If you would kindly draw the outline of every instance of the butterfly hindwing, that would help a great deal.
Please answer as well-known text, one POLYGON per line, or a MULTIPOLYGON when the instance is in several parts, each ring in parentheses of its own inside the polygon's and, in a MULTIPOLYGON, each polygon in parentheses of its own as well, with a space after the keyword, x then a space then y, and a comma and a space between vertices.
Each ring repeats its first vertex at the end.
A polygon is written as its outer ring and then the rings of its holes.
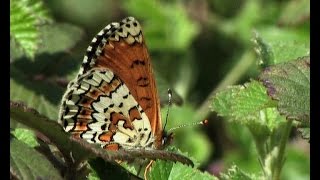
POLYGON ((66 131, 70 132, 74 135, 87 140, 88 142, 101 144, 103 147, 109 144, 117 144, 121 147, 130 148, 151 146, 153 141, 153 137, 149 120, 145 113, 131 94, 126 85, 122 82, 120 78, 113 74, 111 70, 107 69, 100 69, 99 68, 90 70, 81 76, 71 85, 66 93, 60 115, 60 119, 66 131))

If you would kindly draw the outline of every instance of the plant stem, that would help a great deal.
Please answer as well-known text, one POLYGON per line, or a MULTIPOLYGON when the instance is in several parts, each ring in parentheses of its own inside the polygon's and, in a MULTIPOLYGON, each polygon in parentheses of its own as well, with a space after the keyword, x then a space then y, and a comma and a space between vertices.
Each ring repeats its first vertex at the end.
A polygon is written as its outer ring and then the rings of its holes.
POLYGON ((280 175, 282 168, 284 164, 284 156, 287 143, 289 136, 291 131, 292 125, 293 120, 288 120, 288 122, 287 122, 281 138, 280 140, 279 149, 278 157, 277 157, 275 165, 276 167, 274 168, 273 177, 274 180, 278 180, 280 179, 280 175))
MULTIPOLYGON (((255 144, 259 158, 260 161, 263 162, 264 162, 264 160, 266 156, 266 149, 264 145, 265 145, 265 140, 264 142, 260 142, 257 138, 253 137, 255 142, 255 144)), ((254 134, 253 135, 254 137, 254 134)))

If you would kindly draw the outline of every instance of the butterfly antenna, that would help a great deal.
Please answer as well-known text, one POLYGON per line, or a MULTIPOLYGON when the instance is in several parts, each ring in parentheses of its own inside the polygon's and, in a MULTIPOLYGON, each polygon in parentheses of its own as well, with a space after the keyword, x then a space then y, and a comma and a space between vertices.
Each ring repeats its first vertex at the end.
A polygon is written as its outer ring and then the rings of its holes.
POLYGON ((197 125, 207 125, 208 124, 208 120, 203 120, 199 122, 194 122, 189 124, 185 124, 175 127, 172 128, 167 131, 169 135, 172 131, 173 131, 180 128, 185 127, 197 125))
MULTIPOLYGON (((173 131, 180 128, 185 127, 197 125, 206 125, 208 124, 208 120, 203 120, 199 122, 195 122, 188 124, 183 124, 179 126, 171 128, 166 132, 169 134, 173 131)), ((172 103, 172 93, 171 89, 168 89, 168 106, 166 116, 165 123, 163 129, 164 130, 165 130, 168 120, 170 108, 172 103)))
POLYGON ((171 105, 172 93, 171 89, 168 89, 168 106, 166 115, 165 124, 163 128, 163 130, 165 130, 168 120, 170 107, 171 105))

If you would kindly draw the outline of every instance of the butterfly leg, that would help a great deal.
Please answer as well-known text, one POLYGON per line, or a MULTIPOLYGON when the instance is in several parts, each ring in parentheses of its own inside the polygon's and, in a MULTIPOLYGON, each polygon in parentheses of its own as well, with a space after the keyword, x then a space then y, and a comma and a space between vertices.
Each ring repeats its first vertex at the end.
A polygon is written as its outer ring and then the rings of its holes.
POLYGON ((148 179, 147 176, 147 172, 151 170, 152 162, 153 164, 154 160, 151 160, 146 167, 144 173, 144 179, 147 180, 148 179))

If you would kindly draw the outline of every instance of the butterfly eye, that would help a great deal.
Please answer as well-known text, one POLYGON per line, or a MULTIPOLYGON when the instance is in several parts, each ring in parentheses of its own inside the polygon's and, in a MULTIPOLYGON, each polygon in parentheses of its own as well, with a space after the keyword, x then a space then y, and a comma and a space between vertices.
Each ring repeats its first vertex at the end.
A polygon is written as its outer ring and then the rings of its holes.
POLYGON ((165 147, 171 144, 173 140, 173 135, 174 137, 173 133, 166 134, 168 133, 164 132, 162 137, 162 141, 161 142, 163 147, 165 147))

